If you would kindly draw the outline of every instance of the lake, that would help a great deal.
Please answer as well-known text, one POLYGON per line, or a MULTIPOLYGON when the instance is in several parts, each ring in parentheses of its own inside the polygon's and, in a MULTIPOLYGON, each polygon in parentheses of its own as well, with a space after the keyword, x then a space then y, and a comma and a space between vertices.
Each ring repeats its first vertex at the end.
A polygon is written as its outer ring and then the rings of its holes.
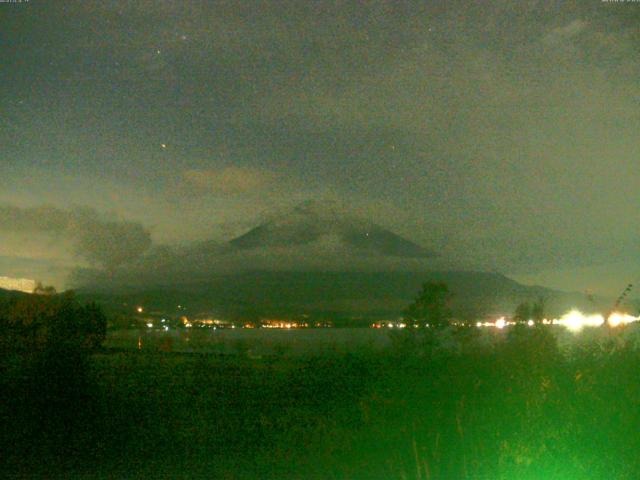
MULTIPOLYGON (((112 331, 108 334, 105 346, 109 348, 148 351, 165 351, 190 353, 245 354, 252 356, 273 355, 287 355, 356 353, 363 350, 374 351, 381 351, 393 346, 389 330, 368 328, 280 329, 206 329, 174 329, 167 331, 145 329, 112 331)), ((601 344, 605 342, 631 343, 638 347, 640 343, 640 327, 636 323, 625 327, 608 330, 601 328, 586 328, 577 333, 569 331, 563 327, 553 326, 552 330, 557 336, 560 348, 565 351, 590 344, 601 344)), ((508 333, 510 326, 502 330, 483 327, 473 342, 488 347, 503 340, 508 333)), ((456 337, 445 331, 442 335, 442 342, 445 347, 456 348, 458 342, 456 337)))

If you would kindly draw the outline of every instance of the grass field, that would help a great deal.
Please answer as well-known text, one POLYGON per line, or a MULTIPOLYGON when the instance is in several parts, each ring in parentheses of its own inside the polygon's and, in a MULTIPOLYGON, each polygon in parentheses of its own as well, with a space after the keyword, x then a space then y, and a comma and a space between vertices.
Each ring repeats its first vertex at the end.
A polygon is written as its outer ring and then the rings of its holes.
POLYGON ((9 477, 40 478, 207 478, 240 479, 454 479, 520 480, 635 479, 640 471, 640 353, 634 346, 618 340, 582 344, 569 354, 561 353, 552 334, 545 327, 511 332, 506 340, 491 346, 479 346, 467 333, 455 337, 459 348, 439 348, 408 338, 394 340, 395 347, 385 353, 361 351, 357 353, 299 357, 271 356, 256 360, 239 355, 234 356, 110 351, 84 358, 52 355, 2 357, 0 432, 3 470, 9 477))

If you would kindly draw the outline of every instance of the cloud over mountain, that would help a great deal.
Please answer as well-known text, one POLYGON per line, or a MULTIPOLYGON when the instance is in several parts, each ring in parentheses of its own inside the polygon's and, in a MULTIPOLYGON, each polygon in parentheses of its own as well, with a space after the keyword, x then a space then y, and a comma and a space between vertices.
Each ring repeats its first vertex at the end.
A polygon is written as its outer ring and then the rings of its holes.
POLYGON ((273 247, 292 247, 312 244, 342 246, 362 256, 371 255, 412 258, 433 257, 434 253, 368 220, 360 218, 330 202, 306 201, 284 214, 273 217, 250 231, 230 241, 230 244, 239 249, 249 249, 273 247))
POLYGON ((88 283, 113 282, 133 285, 148 284, 187 284, 204 281, 218 275, 234 274, 251 271, 372 271, 425 270, 435 265, 442 266, 442 260, 433 252, 374 223, 358 216, 332 202, 307 201, 284 212, 271 216, 261 224, 245 233, 226 242, 204 241, 180 247, 162 246, 153 247, 144 255, 111 272, 108 277, 97 272, 81 271, 76 272, 75 283, 88 283))
POLYGON ((124 264, 131 262, 144 253, 151 245, 150 233, 140 223, 110 218, 92 209, 79 207, 67 210, 50 206, 43 206, 23 208, 8 204, 0 205, 0 234, 6 234, 25 238, 42 236, 49 243, 68 243, 73 250, 73 254, 100 268, 107 270, 113 270, 124 264))

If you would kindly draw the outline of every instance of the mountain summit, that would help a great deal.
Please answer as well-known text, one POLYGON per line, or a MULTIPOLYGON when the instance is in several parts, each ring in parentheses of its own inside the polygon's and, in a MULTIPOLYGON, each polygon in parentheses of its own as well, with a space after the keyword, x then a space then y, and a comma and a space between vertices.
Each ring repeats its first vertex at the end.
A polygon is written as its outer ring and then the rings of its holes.
POLYGON ((409 258, 435 257, 434 253, 374 223, 356 216, 350 212, 333 204, 314 201, 307 201, 282 214, 275 216, 256 227, 229 242, 234 247, 240 249, 255 249, 259 248, 304 246, 312 244, 342 246, 351 251, 359 254, 409 258))

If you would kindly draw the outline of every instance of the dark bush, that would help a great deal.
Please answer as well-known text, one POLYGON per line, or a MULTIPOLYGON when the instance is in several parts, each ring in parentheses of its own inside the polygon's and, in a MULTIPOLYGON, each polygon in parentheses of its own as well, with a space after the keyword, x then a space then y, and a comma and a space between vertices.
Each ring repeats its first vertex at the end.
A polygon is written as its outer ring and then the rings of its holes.
POLYGON ((106 316, 96 304, 80 305, 71 292, 59 295, 29 295, 14 297, 0 305, 0 339, 4 351, 22 351, 31 352, 48 350, 75 349, 90 351, 100 346, 106 335, 106 316))

